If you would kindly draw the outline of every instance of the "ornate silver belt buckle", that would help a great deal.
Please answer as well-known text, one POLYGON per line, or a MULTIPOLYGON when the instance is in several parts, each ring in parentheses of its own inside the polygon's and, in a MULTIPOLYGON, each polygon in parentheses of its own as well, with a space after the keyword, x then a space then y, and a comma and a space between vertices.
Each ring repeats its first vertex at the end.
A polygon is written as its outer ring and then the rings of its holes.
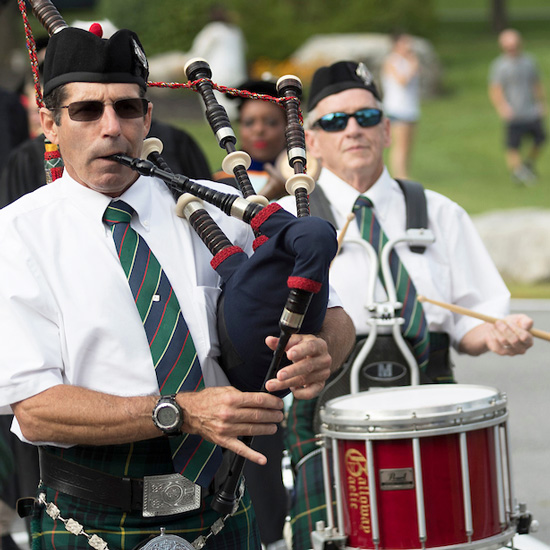
POLYGON ((165 516, 178 514, 198 509, 201 501, 201 487, 187 479, 179 473, 154 476, 145 476, 143 488, 143 517, 165 516))

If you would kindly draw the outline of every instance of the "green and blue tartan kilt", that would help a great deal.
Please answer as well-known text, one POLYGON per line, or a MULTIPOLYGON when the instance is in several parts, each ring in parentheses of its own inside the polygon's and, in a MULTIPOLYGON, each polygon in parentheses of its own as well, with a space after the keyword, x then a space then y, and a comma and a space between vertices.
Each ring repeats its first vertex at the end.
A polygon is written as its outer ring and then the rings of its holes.
MULTIPOLYGON (((107 542, 109 550, 130 550, 154 536, 160 535, 160 527, 166 528, 165 534, 177 535, 192 543, 198 536, 208 534, 211 526, 220 516, 209 507, 213 496, 206 497, 199 510, 175 516, 167 516, 160 518, 142 518, 141 512, 123 513, 117 509, 99 505, 63 494, 47 488, 40 487, 46 494, 47 502, 53 502, 60 510, 61 517, 65 519, 72 518, 81 524, 89 535, 97 535, 107 542)), ((259 550, 261 546, 259 533, 250 499, 245 493, 238 510, 226 523, 222 531, 208 539, 205 550, 259 550)), ((90 550, 86 536, 69 534, 61 520, 54 520, 47 515, 44 507, 39 507, 36 511, 31 523, 32 533, 32 550, 90 550)))
POLYGON ((291 521, 293 550, 307 550, 312 548, 311 535, 317 521, 322 520, 326 521, 326 504, 321 454, 318 444, 319 440, 314 434, 313 423, 316 399, 310 400, 294 400, 289 410, 286 435, 286 446, 290 453, 295 472, 294 501, 291 508, 290 515, 291 521))
MULTIPOLYGON (((293 550, 304 550, 312 548, 311 532, 315 530, 316 522, 322 520, 327 522, 327 512, 323 474, 321 449, 309 454, 296 468, 296 479, 295 483, 296 497, 291 510, 292 546, 293 550)), ((333 514, 335 514, 336 503, 333 499, 333 514)))
MULTIPOLYGON (((65 519, 72 518, 83 526, 86 533, 99 536, 106 541, 110 550, 130 550, 154 536, 160 535, 160 528, 164 526, 166 534, 177 535, 192 543, 199 535, 208 535, 211 525, 221 516, 210 507, 213 494, 203 499, 200 509, 182 514, 171 516, 144 518, 141 511, 123 512, 118 508, 110 507, 67 495, 41 485, 38 492, 45 492, 47 503, 52 502, 59 508, 61 517, 65 519)), ((97 469, 112 475, 138 478, 147 475, 159 475, 173 472, 168 444, 166 437, 152 440, 125 445, 94 447, 79 446, 66 449, 47 447, 47 451, 85 466, 97 469)), ((246 491, 236 513, 229 518, 221 531, 208 539, 205 550, 260 550, 261 546, 259 531, 250 499, 246 491)), ((61 519, 54 520, 47 514, 43 506, 37 506, 31 522, 32 540, 32 550, 89 550, 88 539, 82 535, 77 536, 67 532, 61 519)))
POLYGON ((311 452, 319 448, 319 440, 314 432, 313 423, 316 403, 318 399, 304 400, 300 400, 294 399, 289 409, 287 418, 286 441, 285 439, 286 448, 289 452, 294 466, 302 459, 311 452))

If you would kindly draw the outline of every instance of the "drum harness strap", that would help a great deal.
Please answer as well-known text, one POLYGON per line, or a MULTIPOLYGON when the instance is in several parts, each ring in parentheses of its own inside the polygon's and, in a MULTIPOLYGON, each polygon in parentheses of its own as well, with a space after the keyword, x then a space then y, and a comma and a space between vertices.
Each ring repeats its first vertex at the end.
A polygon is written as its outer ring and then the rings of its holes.
MULTIPOLYGON (((405 197, 406 209, 406 229, 413 229, 428 228, 427 204, 423 186, 418 182, 410 180, 396 179, 405 197)), ((312 216, 316 216, 326 220, 336 228, 337 225, 328 200, 320 186, 316 186, 315 190, 310 194, 310 211, 312 216)), ((426 247, 410 245, 411 252, 423 254, 426 247)))
MULTIPOLYGON (((449 350, 450 346, 449 334, 437 332, 430 332, 431 353, 426 373, 422 373, 421 384, 432 383, 452 383, 454 380, 449 350)), ((406 229, 428 228, 427 203, 423 186, 419 182, 408 180, 396 179, 404 195, 406 206, 406 229)), ((311 214, 322 218, 328 221, 336 227, 336 222, 332 212, 330 203, 319 185, 310 195, 310 208, 311 214)), ((425 246, 408 245, 412 253, 423 254, 426 248, 425 246)), ((365 337, 358 335, 357 342, 363 342, 365 337)), ((322 400, 323 391, 317 400, 322 400)))

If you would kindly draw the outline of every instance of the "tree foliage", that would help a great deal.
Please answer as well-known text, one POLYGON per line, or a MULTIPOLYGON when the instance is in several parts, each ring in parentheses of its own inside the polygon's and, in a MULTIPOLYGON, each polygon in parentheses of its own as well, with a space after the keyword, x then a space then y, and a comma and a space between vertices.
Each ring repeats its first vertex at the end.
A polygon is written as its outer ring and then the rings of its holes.
POLYGON ((152 2, 144 2, 140 0, 101 0, 98 8, 101 16, 109 19, 119 28, 130 28, 138 34, 146 50, 149 55, 172 50, 188 51, 195 35, 208 21, 209 0, 156 0, 152 2))
MULTIPOLYGON (((433 36, 435 26, 435 11, 431 0, 324 0, 226 0, 223 5, 229 9, 236 23, 243 29, 248 45, 247 56, 250 61, 264 56, 276 60, 285 59, 312 35, 329 33, 390 32, 400 30, 427 37, 433 36)), ((100 15, 109 18, 116 26, 131 28, 138 33, 149 55, 177 49, 185 52, 190 48, 193 38, 208 21, 210 9, 217 4, 217 0, 156 0, 150 3, 139 0, 101 0, 99 6, 100 15)))

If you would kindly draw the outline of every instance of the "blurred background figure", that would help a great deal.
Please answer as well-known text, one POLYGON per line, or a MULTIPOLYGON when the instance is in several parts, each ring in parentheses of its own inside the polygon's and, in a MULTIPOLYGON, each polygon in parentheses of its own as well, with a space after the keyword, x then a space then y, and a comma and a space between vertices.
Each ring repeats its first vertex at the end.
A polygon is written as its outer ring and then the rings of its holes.
POLYGON ((383 102, 385 115, 390 119, 392 143, 389 155, 389 162, 391 171, 394 177, 407 179, 409 175, 411 153, 417 122, 420 116, 420 92, 419 61, 412 47, 412 36, 405 34, 395 34, 393 38, 392 50, 383 63, 381 73, 381 80, 383 91, 383 102))
POLYGON ((13 459, 13 455, 7 443, 7 439, 4 435, 2 425, 0 425, 0 516, 0 550, 12 549, 15 544, 11 536, 12 524, 16 514, 12 506, 6 502, 6 494, 4 488, 5 484, 12 477, 14 468, 13 459))
MULTIPOLYGON (((187 60, 196 57, 204 58, 209 64, 212 71, 212 80, 216 83, 224 86, 235 87, 246 79, 248 75, 245 55, 246 43, 243 32, 232 20, 231 14, 222 4, 213 6, 210 12, 210 21, 196 36, 190 50, 186 55, 187 60)), ((217 99, 225 108, 231 118, 235 118, 237 114, 237 106, 227 98, 226 94, 216 92, 217 99)))
POLYGON ((4 89, 0 88, 0 139, 2 154, 0 157, 0 170, 5 163, 8 153, 29 137, 29 131, 26 111, 21 102, 18 94, 4 89))
POLYGON ((543 123, 543 118, 546 114, 546 99, 537 64, 533 58, 522 50, 522 39, 520 33, 513 29, 506 29, 500 33, 498 40, 502 53, 491 65, 489 75, 489 97, 498 114, 505 124, 505 141, 507 166, 516 183, 529 185, 536 181, 535 162, 539 155, 540 149, 546 138, 546 134, 543 123), (530 137, 533 141, 523 160, 520 148, 525 137, 530 137))
MULTIPOLYGON (((21 529, 21 525, 17 525, 16 503, 19 498, 34 495, 39 482, 38 454, 34 446, 21 442, 10 430, 12 415, 0 415, 0 550, 20 550, 16 540, 15 531, 21 529)), ((30 518, 27 518, 26 522, 28 541, 21 532, 18 542, 23 543, 27 542, 30 547, 30 518)))
MULTIPOLYGON (((239 138, 239 148, 250 155, 252 163, 248 171, 252 184, 256 192, 265 196, 270 200, 275 200, 285 195, 285 178, 275 166, 281 153, 286 156, 286 141, 285 137, 286 115, 282 107, 274 103, 256 99, 248 99, 237 96, 226 96, 236 107, 239 138)), ((271 80, 249 80, 238 85, 237 89, 277 97, 276 83, 271 80)), ((220 170, 214 174, 214 179, 219 181, 233 178, 233 174, 228 174, 220 170)))
MULTIPOLYGON (((0 418, 0 550, 17 550, 18 547, 11 537, 11 532, 16 515, 14 507, 17 496, 16 488, 18 481, 15 471, 16 456, 12 447, 13 435, 8 432, 12 417, 3 415, 0 418)), ((23 105, 19 93, 0 88, 0 138, 2 154, 0 158, 0 171, 5 166, 9 153, 15 149, 29 137, 29 128, 26 109, 23 105)))

